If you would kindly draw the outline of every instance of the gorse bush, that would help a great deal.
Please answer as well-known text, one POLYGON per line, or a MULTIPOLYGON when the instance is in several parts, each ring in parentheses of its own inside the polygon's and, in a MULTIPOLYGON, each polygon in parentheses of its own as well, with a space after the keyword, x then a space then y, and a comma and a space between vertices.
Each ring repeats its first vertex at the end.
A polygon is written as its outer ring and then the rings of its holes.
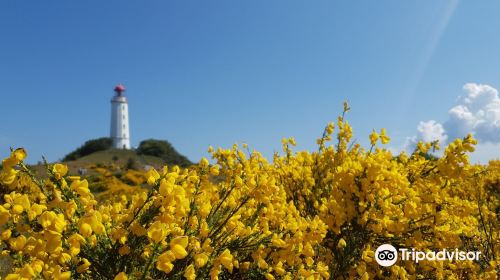
MULTIPOLYGON (((385 130, 370 134, 371 147, 367 150, 351 142, 352 130, 344 116, 349 109, 346 103, 344 112, 335 125, 330 123, 319 140, 317 152, 293 151, 294 138, 283 140, 283 155, 275 155, 270 163, 258 152, 246 153, 236 145, 229 149, 209 149, 214 165, 205 159, 188 168, 166 167, 162 170, 136 171, 123 175, 129 181, 148 186, 129 191, 110 193, 108 198, 99 203, 89 189, 89 182, 84 178, 68 175, 66 166, 61 164, 47 165, 49 179, 38 179, 23 162, 27 152, 18 148, 4 161, 0 176, 0 221, 3 255, 11 259, 13 266, 6 279, 272 279, 496 279, 499 247, 498 212, 499 207, 500 161, 493 161, 487 166, 471 165, 466 154, 474 150, 475 140, 470 136, 456 140, 447 146, 442 157, 433 160, 425 156, 433 149, 439 149, 437 143, 420 143, 412 154, 393 155, 378 145, 390 142, 385 130), (374 260, 374 250, 383 243, 422 250, 457 249, 483 252, 478 261, 424 261, 417 263, 399 260, 392 267, 381 267, 374 260)), ((105 176, 111 189, 115 188, 114 176, 105 176)))

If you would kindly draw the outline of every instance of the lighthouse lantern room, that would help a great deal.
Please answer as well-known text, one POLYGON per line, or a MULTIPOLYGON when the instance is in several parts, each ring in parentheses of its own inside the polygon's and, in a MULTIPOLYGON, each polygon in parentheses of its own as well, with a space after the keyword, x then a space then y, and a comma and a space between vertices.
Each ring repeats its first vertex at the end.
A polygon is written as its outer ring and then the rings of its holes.
POLYGON ((113 147, 119 149, 130 149, 129 121, 128 116, 128 104, 127 99, 124 95, 125 88, 122 84, 118 84, 114 89, 115 93, 111 101, 111 125, 110 136, 113 142, 113 147))

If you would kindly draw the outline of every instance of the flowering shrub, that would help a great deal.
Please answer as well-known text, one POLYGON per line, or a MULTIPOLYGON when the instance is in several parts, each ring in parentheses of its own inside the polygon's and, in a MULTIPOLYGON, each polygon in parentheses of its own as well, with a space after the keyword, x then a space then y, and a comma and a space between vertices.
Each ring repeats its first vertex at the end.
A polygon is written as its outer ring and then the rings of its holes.
POLYGON ((319 149, 315 152, 293 152, 294 138, 283 140, 284 155, 275 155, 270 163, 258 152, 246 153, 236 145, 231 149, 209 149, 214 165, 205 158, 191 168, 167 167, 161 170, 127 172, 123 177, 144 187, 132 187, 115 178, 110 171, 101 170, 98 181, 69 175, 67 167, 61 164, 47 165, 48 179, 38 179, 23 162, 27 153, 22 149, 15 150, 3 161, 0 173, 0 225, 3 254, 13 265, 5 279, 290 279, 370 279, 374 278, 417 279, 431 278, 444 279, 496 279, 499 248, 498 220, 500 179, 500 161, 492 161, 488 166, 470 165, 466 154, 474 150, 475 140, 470 136, 456 140, 446 148, 442 157, 434 159, 425 156, 432 149, 439 149, 437 143, 420 143, 411 155, 402 154, 395 156, 378 145, 390 142, 385 130, 370 134, 371 148, 367 150, 351 142, 352 130, 344 116, 349 109, 345 103, 344 112, 336 124, 338 132, 334 135, 334 124, 329 124, 318 142, 319 149), (447 262, 419 262, 399 261, 391 267, 380 267, 374 259, 374 250, 385 242, 401 247, 433 250, 452 248, 483 252, 479 261, 447 262), (99 201, 89 189, 89 182, 109 185, 99 201), (335 138, 334 145, 327 144, 335 138))

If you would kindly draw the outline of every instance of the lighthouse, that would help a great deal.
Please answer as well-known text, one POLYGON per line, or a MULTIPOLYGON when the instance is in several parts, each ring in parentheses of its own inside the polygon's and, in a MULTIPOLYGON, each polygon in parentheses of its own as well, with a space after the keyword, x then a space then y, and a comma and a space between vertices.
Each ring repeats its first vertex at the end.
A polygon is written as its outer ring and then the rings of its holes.
POLYGON ((114 89, 115 94, 111 100, 111 123, 110 136, 113 142, 113 147, 119 149, 130 149, 129 121, 128 116, 128 104, 127 99, 124 95, 125 88, 122 84, 118 84, 114 89))

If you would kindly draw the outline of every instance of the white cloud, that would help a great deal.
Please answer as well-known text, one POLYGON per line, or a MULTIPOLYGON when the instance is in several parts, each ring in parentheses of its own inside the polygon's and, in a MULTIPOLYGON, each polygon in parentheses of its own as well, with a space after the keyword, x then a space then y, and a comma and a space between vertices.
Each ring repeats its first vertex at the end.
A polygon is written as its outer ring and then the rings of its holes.
POLYGON ((491 86, 487 85, 472 83, 466 83, 463 88, 465 92, 465 96, 460 97, 457 105, 451 108, 448 112, 449 118, 442 124, 436 121, 432 120, 425 122, 420 122, 417 128, 417 135, 407 139, 405 146, 405 150, 412 150, 418 141, 430 142, 438 139, 442 145, 446 144, 447 140, 451 141, 457 138, 462 138, 471 132, 478 141, 477 152, 472 155, 473 162, 485 162, 489 159, 500 158, 500 117, 500 96, 498 90, 491 86))
POLYGON ((496 143, 500 143, 500 99, 498 91, 494 88, 488 85, 477 84, 473 83, 468 83, 463 87, 467 95, 459 99, 459 104, 449 110, 449 119, 444 123, 444 127, 448 135, 450 140, 460 137, 463 137, 469 133, 473 133, 476 138, 481 142, 496 143))
POLYGON ((424 122, 420 122, 417 128, 418 133, 418 137, 419 139, 424 141, 425 142, 431 142, 437 140, 441 143, 446 142, 447 138, 447 136, 445 132, 445 130, 441 124, 433 120, 429 120, 431 121, 424 122))
POLYGON ((442 124, 433 120, 430 120, 426 122, 421 121, 417 127, 417 135, 406 139, 404 146, 404 150, 413 151, 416 145, 420 141, 427 142, 431 142, 437 140, 441 143, 445 143, 448 137, 442 124))

